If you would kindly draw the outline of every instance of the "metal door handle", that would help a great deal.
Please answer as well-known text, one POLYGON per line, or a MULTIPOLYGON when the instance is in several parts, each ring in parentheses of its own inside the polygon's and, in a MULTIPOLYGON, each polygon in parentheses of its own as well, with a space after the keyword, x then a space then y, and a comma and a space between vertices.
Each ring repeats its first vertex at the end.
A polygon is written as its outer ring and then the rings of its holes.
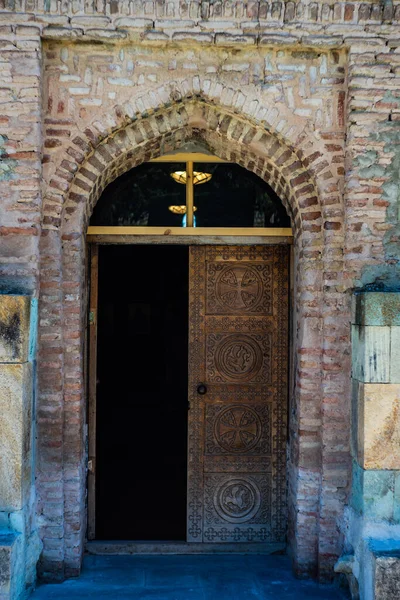
POLYGON ((205 395, 207 392, 207 386, 204 384, 203 383, 199 383, 197 387, 197 393, 200 395, 205 395))

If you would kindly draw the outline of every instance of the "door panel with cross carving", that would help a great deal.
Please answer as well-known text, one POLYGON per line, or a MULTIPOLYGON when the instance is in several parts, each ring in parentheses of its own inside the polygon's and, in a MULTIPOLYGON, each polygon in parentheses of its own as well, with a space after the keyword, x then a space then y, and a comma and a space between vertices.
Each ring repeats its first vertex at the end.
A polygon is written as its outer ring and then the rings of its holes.
POLYGON ((286 246, 196 246, 190 248, 189 340, 189 394, 188 525, 187 540, 194 542, 256 542, 273 545, 284 544, 286 531, 286 441, 288 366, 288 317, 289 251, 286 246), (198 387, 204 383, 205 390, 198 387))

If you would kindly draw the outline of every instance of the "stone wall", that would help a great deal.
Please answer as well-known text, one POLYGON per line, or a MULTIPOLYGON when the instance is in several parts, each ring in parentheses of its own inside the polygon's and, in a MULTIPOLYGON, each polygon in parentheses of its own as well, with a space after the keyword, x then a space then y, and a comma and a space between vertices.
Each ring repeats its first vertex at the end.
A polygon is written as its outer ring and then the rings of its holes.
MULTIPOLYGON (((348 503, 351 475, 350 430, 351 387, 350 292, 355 289, 398 289, 399 199, 400 156, 398 130, 400 121, 399 32, 400 8, 399 3, 245 2, 201 2, 0 0, 0 285, 4 292, 40 294, 37 426, 37 511, 43 548, 39 571, 44 578, 59 580, 79 573, 86 530, 85 495, 86 491, 84 333, 86 317, 86 255, 85 230, 93 207, 105 186, 128 169, 195 139, 220 156, 241 164, 270 183, 282 199, 292 219, 294 235, 295 289, 293 324, 293 371, 288 472, 290 508, 289 540, 297 574, 331 579, 335 562, 349 539, 344 511, 348 503)), ((357 455, 361 472, 367 472, 369 446, 360 442, 357 455)), ((361 405, 371 392, 363 381, 358 396, 361 405)))
POLYGON ((352 439, 353 477, 350 505, 347 511, 348 526, 346 538, 347 549, 353 555, 351 571, 358 581, 361 598, 367 600, 391 597, 384 594, 384 590, 395 590, 399 581, 383 581, 382 576, 385 566, 389 567, 400 547, 399 539, 400 529, 400 460, 399 456, 400 434, 399 418, 400 398, 400 367, 399 354, 400 346, 398 338, 400 331, 400 293, 364 292, 354 296, 352 316, 352 338, 353 356, 352 379, 353 384, 352 415, 352 439), (377 576, 376 595, 374 582, 377 576))
POLYGON ((37 302, 31 302, 30 296, 12 296, 0 295, 0 491, 0 599, 5 600, 19 600, 25 597, 35 583, 36 575, 36 564, 39 557, 40 545, 34 515, 34 467, 33 462, 34 426, 32 418, 34 389, 32 373, 34 365, 34 357, 37 321, 35 317, 37 302))

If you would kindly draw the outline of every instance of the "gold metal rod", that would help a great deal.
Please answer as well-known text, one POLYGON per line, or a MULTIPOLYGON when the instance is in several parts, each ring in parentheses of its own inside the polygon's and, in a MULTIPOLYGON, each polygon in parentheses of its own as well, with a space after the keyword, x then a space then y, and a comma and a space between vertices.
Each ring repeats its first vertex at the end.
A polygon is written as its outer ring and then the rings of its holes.
POLYGON ((187 209, 186 216, 186 227, 193 227, 194 222, 193 218, 194 194, 193 169, 193 161, 187 161, 186 166, 186 205, 187 209))

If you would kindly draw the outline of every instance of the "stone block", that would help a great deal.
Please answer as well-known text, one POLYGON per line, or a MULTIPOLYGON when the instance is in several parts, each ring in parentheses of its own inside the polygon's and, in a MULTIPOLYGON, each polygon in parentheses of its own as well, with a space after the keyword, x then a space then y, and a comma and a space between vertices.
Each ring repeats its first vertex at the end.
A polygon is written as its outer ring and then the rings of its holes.
POLYGON ((395 478, 394 499, 394 512, 393 519, 395 523, 400 523, 400 471, 399 471, 395 473, 395 478))
POLYGON ((352 302, 352 323, 357 325, 378 326, 400 326, 400 292, 364 292, 353 295, 352 302))
POLYGON ((357 513, 372 521, 383 521, 394 522, 395 514, 395 503, 394 499, 396 479, 397 472, 385 470, 380 471, 376 470, 366 470, 362 468, 355 462, 353 462, 352 488, 351 499, 351 506, 357 513))
POLYGON ((14 598, 13 589, 13 572, 15 569, 13 568, 16 558, 19 535, 11 532, 0 532, 0 598, 14 598))
POLYGON ((352 374, 353 378, 363 382, 374 383, 388 383, 390 380, 390 351, 391 327, 352 325, 352 374))
POLYGON ((28 296, 0 295, 0 363, 14 363, 28 361, 29 336, 30 328, 30 308, 31 298, 28 296))
POLYGON ((0 504, 0 510, 7 511, 20 510, 24 505, 27 499, 31 474, 30 452, 31 446, 31 404, 32 394, 31 363, 22 364, 0 364, 0 504))
POLYGON ((364 470, 363 495, 363 513, 366 518, 372 521, 392 521, 394 513, 394 497, 395 475, 392 471, 372 471, 364 470))
POLYGON ((360 466, 366 469, 400 469, 400 384, 367 384, 354 382, 353 387, 353 403, 356 403, 356 408, 352 412, 353 416, 357 421, 352 423, 352 428, 357 430, 356 436, 353 431, 353 441, 356 437, 355 449, 355 456, 360 466))
POLYGON ((400 327, 396 326, 397 327, 391 327, 390 352, 390 383, 400 383, 400 327))
POLYGON ((352 457, 356 460, 360 461, 359 453, 360 453, 358 437, 359 435, 359 428, 363 426, 363 415, 360 415, 360 411, 363 407, 362 403, 359 402, 360 388, 363 385, 357 380, 353 379, 351 380, 352 386, 351 415, 351 451, 352 457))
POLYGON ((400 548, 390 550, 377 550, 373 551, 374 591, 374 600, 392 600, 400 598, 400 548))

